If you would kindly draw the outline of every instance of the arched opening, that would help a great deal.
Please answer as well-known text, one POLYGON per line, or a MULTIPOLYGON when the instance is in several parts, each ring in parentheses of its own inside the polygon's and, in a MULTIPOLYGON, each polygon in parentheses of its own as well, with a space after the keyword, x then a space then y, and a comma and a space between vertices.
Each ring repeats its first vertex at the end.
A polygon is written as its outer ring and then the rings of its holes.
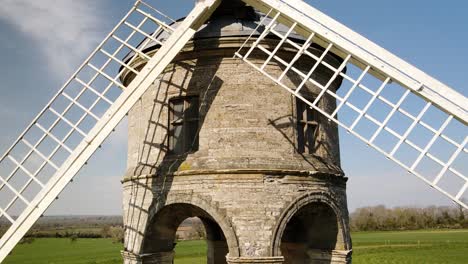
POLYGON ((339 229, 336 215, 333 209, 323 202, 313 202, 303 207, 298 211, 294 215, 287 224, 282 235, 280 247, 281 253, 285 259, 285 264, 292 264, 317 263, 319 264, 332 263, 332 252, 336 249, 339 235, 339 229))
POLYGON ((187 263, 187 259, 183 258, 190 258, 190 263, 194 263, 221 264, 226 263, 226 256, 229 252, 228 244, 225 236, 220 226, 212 216, 199 207, 189 204, 183 204, 181 203, 168 205, 161 209, 155 216, 145 238, 144 247, 144 251, 158 258, 156 263, 172 264, 183 263, 187 263), (181 238, 184 230, 190 229, 190 232, 197 233, 194 235, 205 240, 205 242, 193 242, 189 243, 181 240, 192 237, 181 238), (199 252, 205 248, 205 252, 199 252))
POLYGON ((207 263, 207 243, 206 239, 207 237, 205 228, 202 220, 197 217, 191 217, 184 220, 178 228, 176 234, 176 238, 174 251, 175 253, 174 260, 174 264, 193 263, 198 263, 203 264, 207 263))

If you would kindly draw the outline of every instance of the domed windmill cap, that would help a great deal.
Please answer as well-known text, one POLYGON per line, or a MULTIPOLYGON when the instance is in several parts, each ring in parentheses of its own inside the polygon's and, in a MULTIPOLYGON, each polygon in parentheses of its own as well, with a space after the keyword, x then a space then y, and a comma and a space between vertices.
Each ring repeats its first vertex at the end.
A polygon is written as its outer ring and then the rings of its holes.
MULTIPOLYGON (((206 23, 202 26, 194 36, 194 40, 208 38, 237 37, 247 37, 251 35, 256 36, 261 34, 263 27, 259 27, 260 22, 264 19, 265 14, 257 11, 252 7, 240 0, 223 0, 206 23)), ((159 47, 160 45, 152 41, 146 44, 144 50, 145 52, 159 47)), ((164 41, 170 36, 165 32, 163 32, 157 36, 157 40, 164 41)), ((280 24, 275 29, 279 32, 285 33, 289 30, 287 27, 280 24)), ((304 40, 302 36, 292 33, 289 38, 304 40)), ((185 18, 182 18, 170 26, 176 27, 185 18)), ((268 18, 263 22, 268 24, 272 19, 268 18)), ((196 0, 197 3, 205 0, 196 0)))

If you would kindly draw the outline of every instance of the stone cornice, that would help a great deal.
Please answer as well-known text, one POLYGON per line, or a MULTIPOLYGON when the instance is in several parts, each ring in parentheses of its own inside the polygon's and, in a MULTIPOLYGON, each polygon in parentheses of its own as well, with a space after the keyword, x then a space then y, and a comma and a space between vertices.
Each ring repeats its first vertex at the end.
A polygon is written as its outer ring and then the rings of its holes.
MULTIPOLYGON (((347 178, 342 175, 344 174, 338 174, 326 173, 317 171, 297 170, 266 169, 221 169, 219 170, 211 169, 209 170, 194 170, 178 171, 168 175, 171 176, 192 176, 199 175, 234 174, 258 174, 274 176, 310 176, 320 178, 324 178, 333 177, 333 179, 337 179, 347 181, 347 178)), ((145 179, 149 179, 158 177, 158 173, 154 174, 149 174, 134 176, 127 176, 120 182, 124 183, 130 181, 145 179)))

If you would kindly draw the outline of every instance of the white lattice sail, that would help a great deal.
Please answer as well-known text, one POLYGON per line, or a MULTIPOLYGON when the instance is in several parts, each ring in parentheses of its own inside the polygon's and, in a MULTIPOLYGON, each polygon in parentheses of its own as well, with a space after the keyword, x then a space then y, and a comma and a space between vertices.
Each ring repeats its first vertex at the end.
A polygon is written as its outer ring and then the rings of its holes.
POLYGON ((37 220, 45 211, 104 141, 142 95, 191 38, 216 6, 209 0, 197 4, 187 18, 175 28, 171 27, 174 21, 144 1, 138 1, 57 94, 52 99, 0 159, 0 219, 9 223, 9 228, 0 240, 0 263, 4 259, 37 220), (160 45, 159 50, 152 58, 145 54, 143 50, 148 42, 154 42, 160 45), (131 83, 123 85, 120 80, 120 75, 128 70, 135 75, 131 83), (131 67, 133 61, 138 58, 148 61, 142 69, 131 67))
POLYGON ((236 55, 296 97, 300 98, 311 107, 342 127, 362 141, 465 208, 468 208, 467 147, 468 100, 462 95, 337 22, 300 0, 244 0, 266 14, 258 30, 263 32, 260 36, 249 39, 236 55), (321 66, 333 74, 328 82, 314 78, 314 73, 321 66), (332 111, 322 108, 320 101, 326 97, 337 99, 337 107, 332 111), (307 84, 319 88, 319 93, 314 99, 303 96, 307 84), (284 71, 280 74, 269 71, 267 65, 271 62, 282 64, 284 71), (332 65, 324 59, 332 54, 341 58, 341 65, 332 65), (292 85, 286 82, 285 75, 293 75, 302 81, 292 85), (281 47, 294 51, 295 57, 286 57, 279 53, 281 47), (334 81, 342 81, 342 85, 337 92, 330 89, 334 81), (306 69, 297 62, 305 60, 314 61, 306 69), (321 54, 311 52, 311 46, 320 46, 323 50, 321 54), (301 35, 304 39, 297 39, 297 34, 301 35), (264 59, 259 64, 259 57, 264 59))

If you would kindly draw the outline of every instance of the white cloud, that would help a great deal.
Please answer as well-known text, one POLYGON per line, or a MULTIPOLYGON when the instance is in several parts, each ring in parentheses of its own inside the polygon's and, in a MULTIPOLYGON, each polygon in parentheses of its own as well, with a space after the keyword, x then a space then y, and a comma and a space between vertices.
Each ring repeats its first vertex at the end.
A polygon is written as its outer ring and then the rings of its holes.
POLYGON ((0 6, 0 19, 14 26, 21 32, 34 41, 49 62, 51 71, 56 73, 57 77, 63 79, 65 74, 69 74, 74 71, 79 62, 91 51, 96 44, 102 37, 102 23, 103 17, 99 11, 103 9, 98 7, 105 1, 81 0, 2 0, 0 6))

